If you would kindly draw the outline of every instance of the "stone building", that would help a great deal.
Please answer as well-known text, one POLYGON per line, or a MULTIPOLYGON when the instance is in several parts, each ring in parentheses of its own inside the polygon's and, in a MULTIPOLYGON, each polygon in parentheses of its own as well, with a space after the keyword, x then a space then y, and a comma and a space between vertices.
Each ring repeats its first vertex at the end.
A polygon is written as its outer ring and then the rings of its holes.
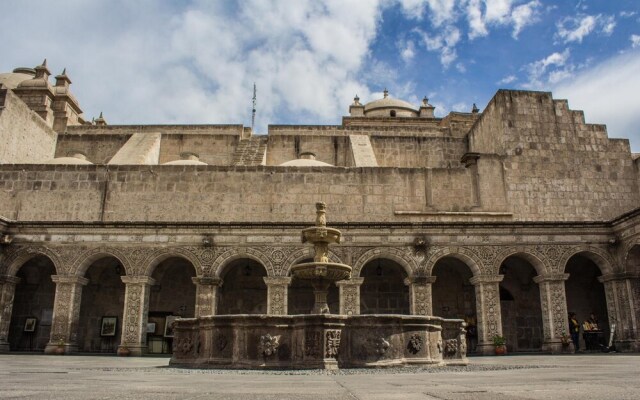
POLYGON ((344 314, 375 313, 425 314, 477 320, 477 353, 493 352, 493 336, 504 335, 511 351, 561 351, 569 311, 575 311, 581 321, 594 311, 607 335, 614 323, 617 349, 636 351, 640 348, 640 160, 624 139, 609 139, 604 125, 586 123, 582 112, 570 109, 566 100, 553 99, 550 92, 499 90, 483 111, 453 112, 439 119, 426 98, 419 107, 389 96, 363 105, 356 96, 340 126, 270 125, 268 135, 259 136, 243 125, 109 125, 103 116, 89 123, 70 90, 71 78, 63 71, 52 84, 46 62, 34 69, 20 68, 0 76, 0 350, 111 352, 125 348, 133 354, 170 351, 171 339, 165 328, 167 317, 241 313, 291 314, 308 312, 313 302, 311 290, 290 278, 289 267, 311 257, 312 249, 300 243, 299 229, 313 225, 314 203, 322 200, 328 204, 328 224, 343 231, 344 243, 331 249, 331 260, 353 265, 352 279, 341 282, 329 292, 330 309, 344 314))

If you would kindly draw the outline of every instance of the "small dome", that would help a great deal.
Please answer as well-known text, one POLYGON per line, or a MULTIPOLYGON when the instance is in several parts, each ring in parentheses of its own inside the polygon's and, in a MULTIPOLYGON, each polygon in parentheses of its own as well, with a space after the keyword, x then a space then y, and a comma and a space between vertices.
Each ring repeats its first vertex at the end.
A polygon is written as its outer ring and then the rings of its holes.
POLYGON ((10 73, 4 73, 0 74, 0 84, 1 84, 10 89, 14 89, 18 87, 18 85, 24 81, 33 79, 35 75, 35 70, 31 68, 16 68, 10 73))
POLYGON ((300 167, 323 166, 334 166, 332 165, 315 159, 315 153, 309 152, 300 153, 300 158, 298 159, 288 161, 279 165, 280 166, 295 166, 300 167))
POLYGON ((180 153, 181 159, 167 162, 161 165, 208 165, 208 164, 199 160, 199 156, 197 154, 188 152, 180 153))
POLYGON ((48 164, 56 164, 77 165, 90 165, 94 163, 88 161, 85 155, 80 153, 76 153, 71 156, 54 158, 54 159, 49 161, 48 164))

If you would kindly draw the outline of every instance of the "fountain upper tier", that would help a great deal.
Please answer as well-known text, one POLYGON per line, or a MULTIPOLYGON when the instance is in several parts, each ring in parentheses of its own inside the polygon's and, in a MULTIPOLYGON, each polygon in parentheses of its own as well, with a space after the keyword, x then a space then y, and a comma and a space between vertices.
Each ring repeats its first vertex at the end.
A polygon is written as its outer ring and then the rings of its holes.
POLYGON ((345 264, 335 263, 329 262, 329 244, 340 244, 341 232, 336 229, 326 227, 326 206, 324 202, 318 202, 316 205, 316 226, 302 230, 302 243, 312 243, 315 250, 314 261, 293 266, 291 270, 293 277, 310 281, 314 289, 315 303, 312 313, 316 313, 321 314, 328 313, 329 309, 326 302, 327 290, 330 284, 338 281, 350 278, 352 268, 345 264))

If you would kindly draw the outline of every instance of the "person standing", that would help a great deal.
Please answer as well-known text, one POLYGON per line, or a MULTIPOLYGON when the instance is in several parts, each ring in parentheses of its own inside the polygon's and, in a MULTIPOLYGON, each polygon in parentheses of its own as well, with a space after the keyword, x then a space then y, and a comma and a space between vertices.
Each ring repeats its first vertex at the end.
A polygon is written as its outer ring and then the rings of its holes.
POLYGON ((575 312, 569 312, 569 330, 571 338, 575 348, 575 352, 579 352, 579 335, 580 325, 576 317, 575 312))

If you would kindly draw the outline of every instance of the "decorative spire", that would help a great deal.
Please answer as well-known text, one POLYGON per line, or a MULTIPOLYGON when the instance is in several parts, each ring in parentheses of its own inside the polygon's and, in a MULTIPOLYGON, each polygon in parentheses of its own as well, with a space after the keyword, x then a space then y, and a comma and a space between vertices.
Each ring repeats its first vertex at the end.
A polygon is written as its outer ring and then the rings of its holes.
POLYGON ((429 99, 425 96, 422 101, 422 105, 424 106, 428 106, 429 105, 428 102, 429 99))
POLYGON ((57 87, 61 87, 63 86, 67 87, 72 83, 68 76, 66 74, 66 68, 64 68, 61 74, 55 77, 56 81, 56 85, 57 87))
POLYGON ((40 66, 43 67, 47 67, 47 59, 45 58, 40 66))
POLYGON ((62 76, 66 76, 66 68, 67 67, 63 68, 63 70, 61 74, 62 76))
POLYGON ((387 98, 389 93, 387 89, 385 88, 383 92, 384 99, 385 98, 387 98))
POLYGON ((99 117, 95 120, 95 125, 98 126, 103 126, 107 125, 107 123, 103 116, 103 114, 101 110, 99 117))
POLYGON ((36 67, 35 66, 36 75, 34 79, 38 79, 43 78, 46 80, 51 74, 47 66, 47 59, 45 58, 42 63, 42 64, 36 67))
POLYGON ((360 105, 359 99, 360 100, 357 94, 356 94, 354 98, 354 105, 360 105))
POLYGON ((473 103, 472 112, 474 114, 475 114, 479 112, 479 108, 477 107, 475 103, 473 103))

